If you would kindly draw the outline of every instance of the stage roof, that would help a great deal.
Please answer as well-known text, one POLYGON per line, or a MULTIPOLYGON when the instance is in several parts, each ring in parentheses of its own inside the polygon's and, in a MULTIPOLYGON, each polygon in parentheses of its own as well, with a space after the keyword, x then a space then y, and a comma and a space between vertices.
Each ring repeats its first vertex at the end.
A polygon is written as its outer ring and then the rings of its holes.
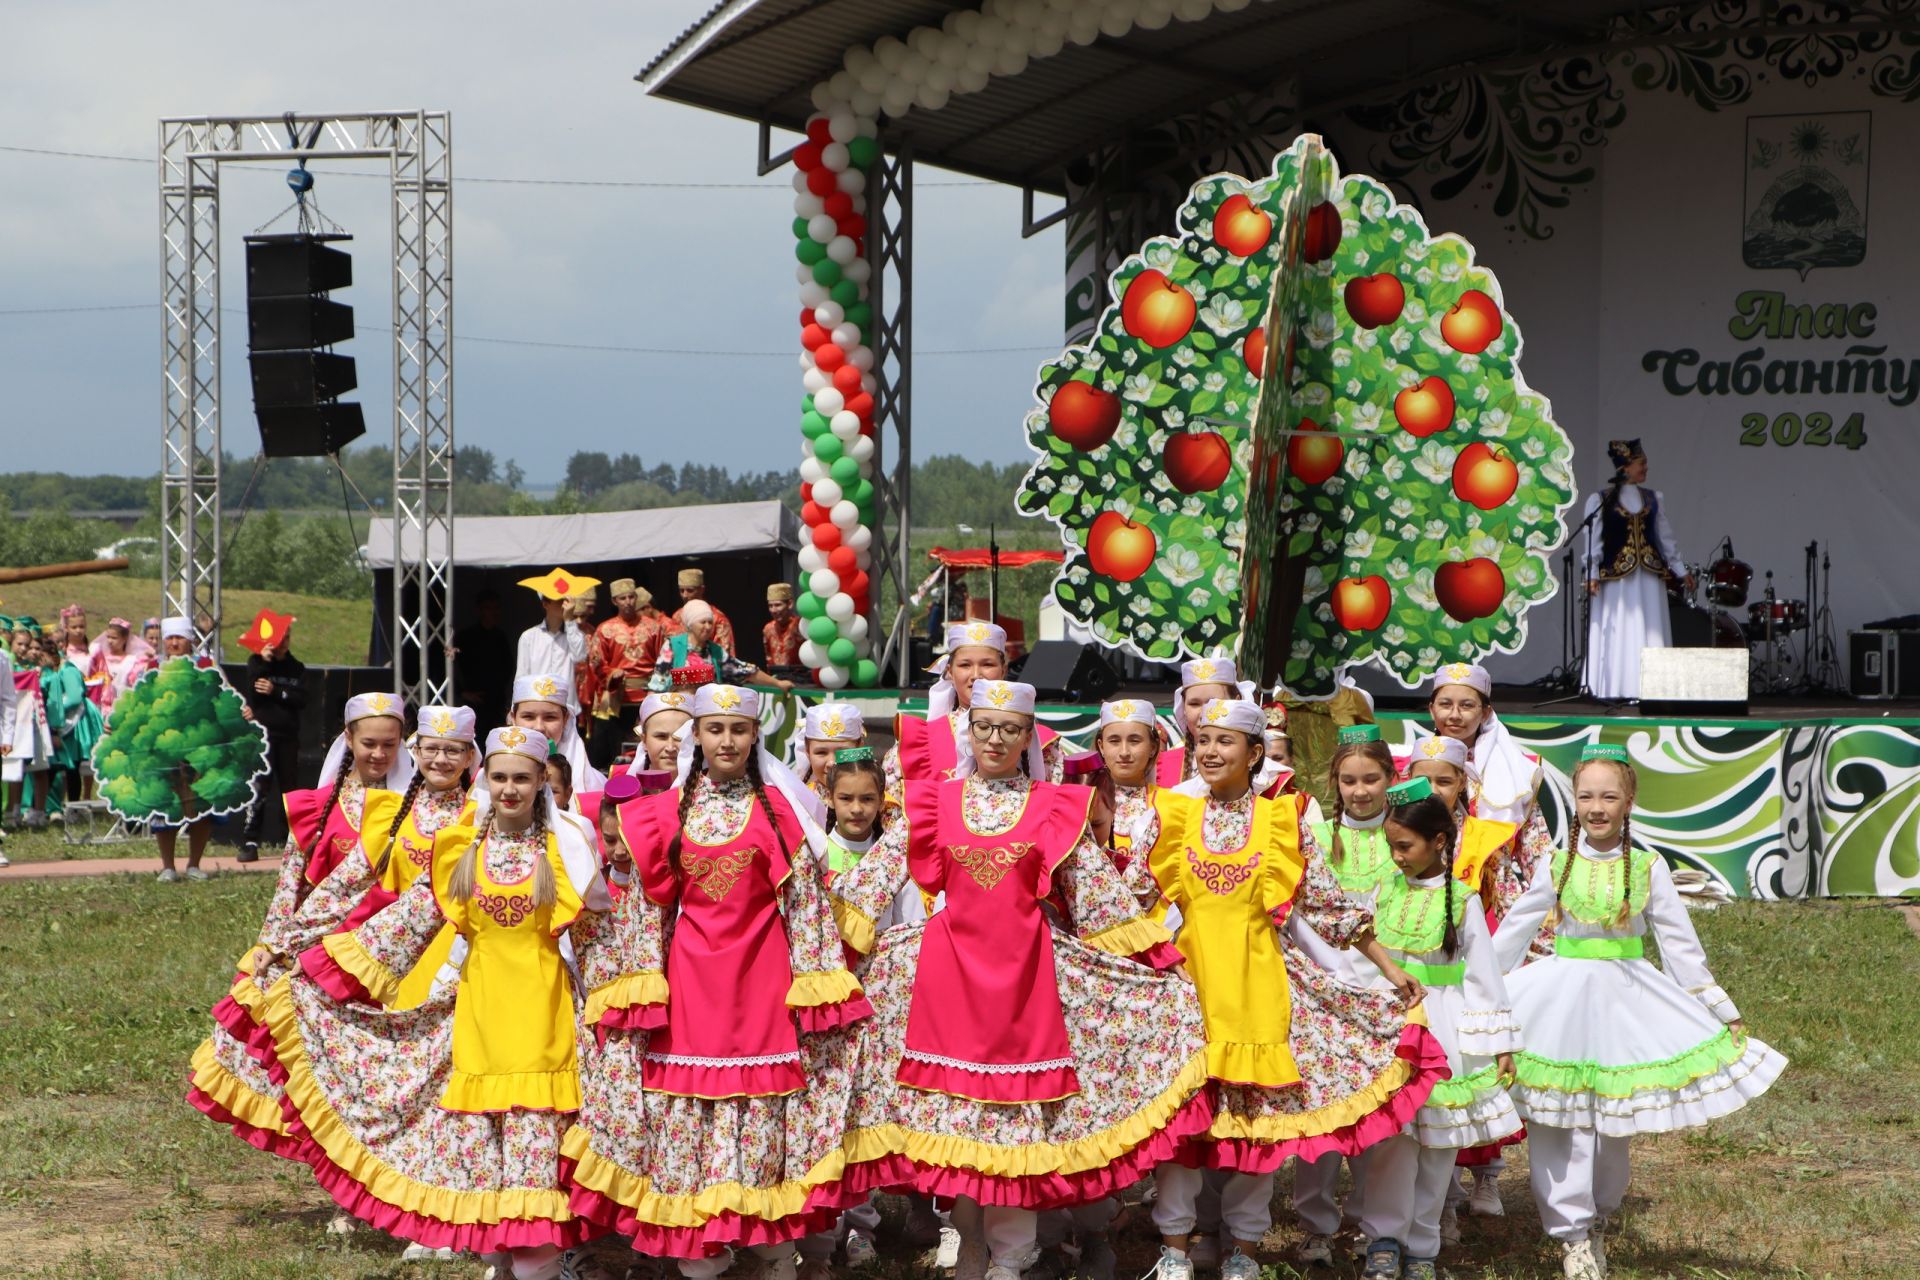
MULTIPOLYGON (((1014 77, 994 77, 982 91, 955 95, 941 111, 914 110, 886 125, 891 136, 911 138, 917 160, 985 178, 1063 195, 1063 165, 1108 140, 1232 96, 1297 81, 1303 119, 1402 93, 1469 67, 1532 62, 1551 50, 1570 51, 1634 39, 1630 17, 1645 5, 1609 0, 1257 0, 1241 11, 1066 47, 1014 77)), ((978 6, 937 0, 722 0, 636 76, 649 93, 699 107, 798 131, 811 113, 810 88, 839 69, 845 48, 941 22, 952 11, 978 6)))
MULTIPOLYGON (((779 502, 767 501, 569 515, 454 517, 454 563, 458 566, 562 566, 610 561, 699 556, 751 551, 798 550, 798 518, 779 502)), ((367 540, 367 561, 373 569, 390 569, 394 562, 393 522, 389 517, 371 520, 367 540)))

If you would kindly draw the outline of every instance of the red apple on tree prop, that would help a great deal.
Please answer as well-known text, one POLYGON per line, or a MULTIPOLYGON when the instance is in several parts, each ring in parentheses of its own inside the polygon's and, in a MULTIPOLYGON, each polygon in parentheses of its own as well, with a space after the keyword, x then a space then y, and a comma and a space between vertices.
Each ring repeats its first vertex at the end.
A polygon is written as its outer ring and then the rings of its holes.
POLYGON ((1476 441, 1463 449, 1456 458, 1452 474, 1454 491, 1459 498, 1484 510, 1492 510, 1511 498, 1518 485, 1518 469, 1511 457, 1504 451, 1476 441))
POLYGON ((1425 438, 1451 426, 1455 407, 1455 399, 1448 382, 1437 376, 1429 376, 1418 383, 1402 390, 1394 400, 1394 412, 1399 424, 1415 437, 1425 438))
POLYGON ((1158 270, 1148 269, 1137 275, 1128 287, 1122 301, 1122 319, 1125 332, 1157 348, 1168 347, 1178 342, 1191 330, 1197 310, 1193 295, 1158 270))
POLYGON ((1347 311, 1357 325, 1370 329, 1393 322, 1401 314, 1405 299, 1404 287, 1397 277, 1388 272, 1349 280, 1344 289, 1344 300, 1347 311))
POLYGON ((1436 596, 1443 610, 1457 621, 1466 622, 1492 615, 1500 608, 1506 589, 1504 575, 1496 562, 1483 556, 1461 561, 1450 561, 1439 566, 1435 573, 1436 596))
POLYGON ((1450 346, 1465 354, 1478 354, 1499 337, 1503 329, 1503 320, 1498 305, 1485 293, 1475 288, 1465 292, 1443 316, 1440 323, 1441 334, 1450 346))
POLYGON ((1336 206, 1332 202, 1322 201, 1311 209, 1307 216, 1304 231, 1303 255, 1306 263, 1318 263, 1331 257, 1340 244, 1343 233, 1342 219, 1336 206))
POLYGON ((1069 381, 1057 390, 1049 403, 1048 416, 1049 427, 1053 435, 1078 449, 1093 450, 1105 445, 1115 432, 1121 419, 1122 405, 1117 396, 1087 382, 1069 381))
POLYGON ((1257 327, 1249 332, 1243 341, 1242 350, 1243 359, 1249 371, 1257 378, 1265 377, 1266 339, 1263 327, 1257 327))
POLYGON ((1347 631, 1369 631, 1377 628, 1385 621, 1392 603, 1392 592, 1384 578, 1374 575, 1364 578, 1345 578, 1336 583, 1332 592, 1331 607, 1335 623, 1347 631))
MULTIPOLYGON (((1344 455, 1344 446, 1337 436, 1330 434, 1293 435, 1287 445, 1289 471, 1305 485, 1320 485, 1339 471, 1344 455)), ((1298 427, 1301 432, 1326 433, 1326 428, 1310 419, 1302 418, 1298 427)))
POLYGON ((1114 511, 1107 511, 1097 517, 1088 533, 1086 545, 1089 562, 1095 572, 1120 582, 1128 582, 1143 575, 1153 562, 1157 548, 1155 536, 1146 525, 1135 523, 1114 511))
POLYGON ((1231 452, 1224 438, 1215 431, 1183 433, 1175 436, 1166 444, 1163 467, 1170 480, 1181 492, 1190 494, 1217 489, 1231 472, 1231 452))
POLYGON ((1213 223, 1214 241, 1232 255, 1249 257, 1266 245, 1272 233, 1272 219, 1256 208, 1245 194, 1236 194, 1223 202, 1216 212, 1213 223))

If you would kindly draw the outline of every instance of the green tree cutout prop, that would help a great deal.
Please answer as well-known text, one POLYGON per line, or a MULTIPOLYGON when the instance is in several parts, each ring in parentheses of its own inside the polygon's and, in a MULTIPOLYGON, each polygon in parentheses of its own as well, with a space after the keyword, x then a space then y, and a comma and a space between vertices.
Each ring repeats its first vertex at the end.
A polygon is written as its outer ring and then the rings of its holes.
POLYGON ((104 735, 95 746, 93 761, 101 795, 116 814, 128 821, 179 823, 185 816, 181 784, 195 797, 195 817, 235 812, 252 802, 255 779, 267 770, 264 730, 243 716, 244 702, 215 669, 200 668, 187 659, 172 659, 140 679, 117 699, 104 735))
MULTIPOLYGON (((1301 432, 1287 441, 1279 513, 1291 555, 1305 558, 1304 587, 1281 682, 1303 698, 1331 696, 1343 668, 1373 662, 1411 688, 1444 663, 1520 649, 1526 609, 1552 597, 1558 585, 1548 556, 1565 538, 1573 446, 1518 370, 1522 335, 1501 306, 1499 283, 1462 237, 1430 234, 1420 216, 1367 176, 1340 176, 1325 157, 1328 199, 1306 212, 1289 401, 1301 432)), ((1267 342, 1262 320, 1274 279, 1284 196, 1298 184, 1306 137, 1280 155, 1264 182, 1218 174, 1196 182, 1178 214, 1179 236, 1154 238, 1115 271, 1095 336, 1041 367, 1026 434, 1039 459, 1021 485, 1018 507, 1058 524, 1069 555, 1053 588, 1060 603, 1102 642, 1158 661, 1232 651, 1238 639, 1252 419, 1267 342)))

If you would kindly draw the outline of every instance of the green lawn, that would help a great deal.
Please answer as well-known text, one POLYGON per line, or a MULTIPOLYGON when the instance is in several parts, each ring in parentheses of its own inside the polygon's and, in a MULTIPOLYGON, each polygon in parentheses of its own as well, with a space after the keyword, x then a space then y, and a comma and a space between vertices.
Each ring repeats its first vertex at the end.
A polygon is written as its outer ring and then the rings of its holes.
MULTIPOLYGON (((144 875, 0 884, 0 1246, 21 1276, 334 1280, 437 1276, 475 1280, 478 1264, 400 1264, 397 1245, 363 1232, 342 1242, 324 1234, 331 1206, 301 1170, 243 1146, 183 1102, 185 1064, 273 889, 270 877, 221 875, 202 885, 157 885, 144 875)), ((1717 975, 1741 1003, 1752 1028, 1794 1061, 1767 1099, 1705 1132, 1637 1142, 1625 1230, 1614 1247, 1614 1277, 1889 1277, 1909 1275, 1920 1238, 1910 1190, 1920 1181, 1920 1067, 1913 1058, 1912 992, 1920 987, 1920 942, 1897 910, 1877 904, 1739 905, 1697 918, 1717 975)), ((1512 1278, 1558 1275, 1557 1260, 1540 1241, 1520 1158, 1504 1179, 1509 1218, 1468 1224, 1466 1245, 1447 1260, 1453 1275, 1512 1278)), ((1136 1229, 1123 1243, 1122 1280, 1150 1266, 1152 1243, 1136 1229)), ((1277 1276, 1297 1235, 1283 1206, 1270 1245, 1277 1276)))

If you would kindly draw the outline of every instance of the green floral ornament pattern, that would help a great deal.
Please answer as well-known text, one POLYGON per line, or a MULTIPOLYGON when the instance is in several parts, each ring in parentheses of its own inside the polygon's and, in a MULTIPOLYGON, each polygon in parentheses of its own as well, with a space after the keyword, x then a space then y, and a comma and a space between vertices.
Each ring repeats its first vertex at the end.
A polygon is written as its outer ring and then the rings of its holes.
MULTIPOLYGON (((1281 682, 1302 698, 1332 696, 1341 669, 1372 662, 1412 689, 1442 663, 1516 651, 1525 640, 1524 610, 1550 598, 1558 587, 1548 556, 1566 535, 1563 514, 1573 498, 1572 445, 1520 373, 1521 334, 1502 309, 1500 335, 1476 355, 1457 350, 1441 335, 1440 320, 1465 292, 1478 289, 1499 305, 1499 283, 1458 235, 1431 236, 1419 214, 1370 178, 1334 174, 1327 186, 1342 230, 1332 255, 1305 266, 1295 324, 1293 400, 1316 425, 1349 434, 1338 470, 1317 485, 1288 475, 1280 513, 1291 525, 1290 550, 1306 559, 1305 588, 1281 682), (1501 450, 1518 467, 1518 485, 1507 500, 1486 511, 1456 496, 1452 474, 1459 452, 1478 440, 1501 450), (1497 564, 1505 588, 1491 615, 1460 620, 1444 611, 1434 576, 1444 563, 1478 558, 1497 564), (1430 376, 1445 379, 1456 401, 1452 425, 1423 439, 1402 428, 1395 415, 1395 396, 1430 376), (1370 330, 1354 323, 1343 298, 1347 281, 1379 272, 1399 277, 1406 299, 1397 319, 1370 330), (1387 617, 1376 627, 1349 631, 1334 621, 1334 588, 1343 580, 1375 577, 1392 593, 1387 617)), ((1244 348, 1261 319, 1278 259, 1277 233, 1244 258, 1217 244, 1213 219, 1227 201, 1242 194, 1279 228, 1284 197, 1297 181, 1304 140, 1278 156, 1264 182, 1218 173, 1194 184, 1177 214, 1179 235, 1154 238, 1115 271, 1095 335, 1041 367, 1025 431, 1038 457, 1018 492, 1019 509, 1054 521, 1069 552, 1053 593, 1101 642, 1156 661, 1232 650, 1238 638, 1240 562, 1246 543, 1250 427, 1258 386, 1244 348), (1158 270, 1194 300, 1194 320, 1177 339, 1157 346, 1128 332, 1121 305, 1137 276, 1158 270), (1050 406, 1071 382, 1085 383, 1118 400, 1118 424, 1098 447, 1083 448, 1051 429, 1050 406), (1154 539, 1151 565, 1125 579, 1096 571, 1088 549, 1095 522, 1108 513, 1146 527, 1154 539), (1169 474, 1166 450, 1180 434, 1217 432, 1231 456, 1231 473, 1214 488, 1186 494, 1169 474)))

